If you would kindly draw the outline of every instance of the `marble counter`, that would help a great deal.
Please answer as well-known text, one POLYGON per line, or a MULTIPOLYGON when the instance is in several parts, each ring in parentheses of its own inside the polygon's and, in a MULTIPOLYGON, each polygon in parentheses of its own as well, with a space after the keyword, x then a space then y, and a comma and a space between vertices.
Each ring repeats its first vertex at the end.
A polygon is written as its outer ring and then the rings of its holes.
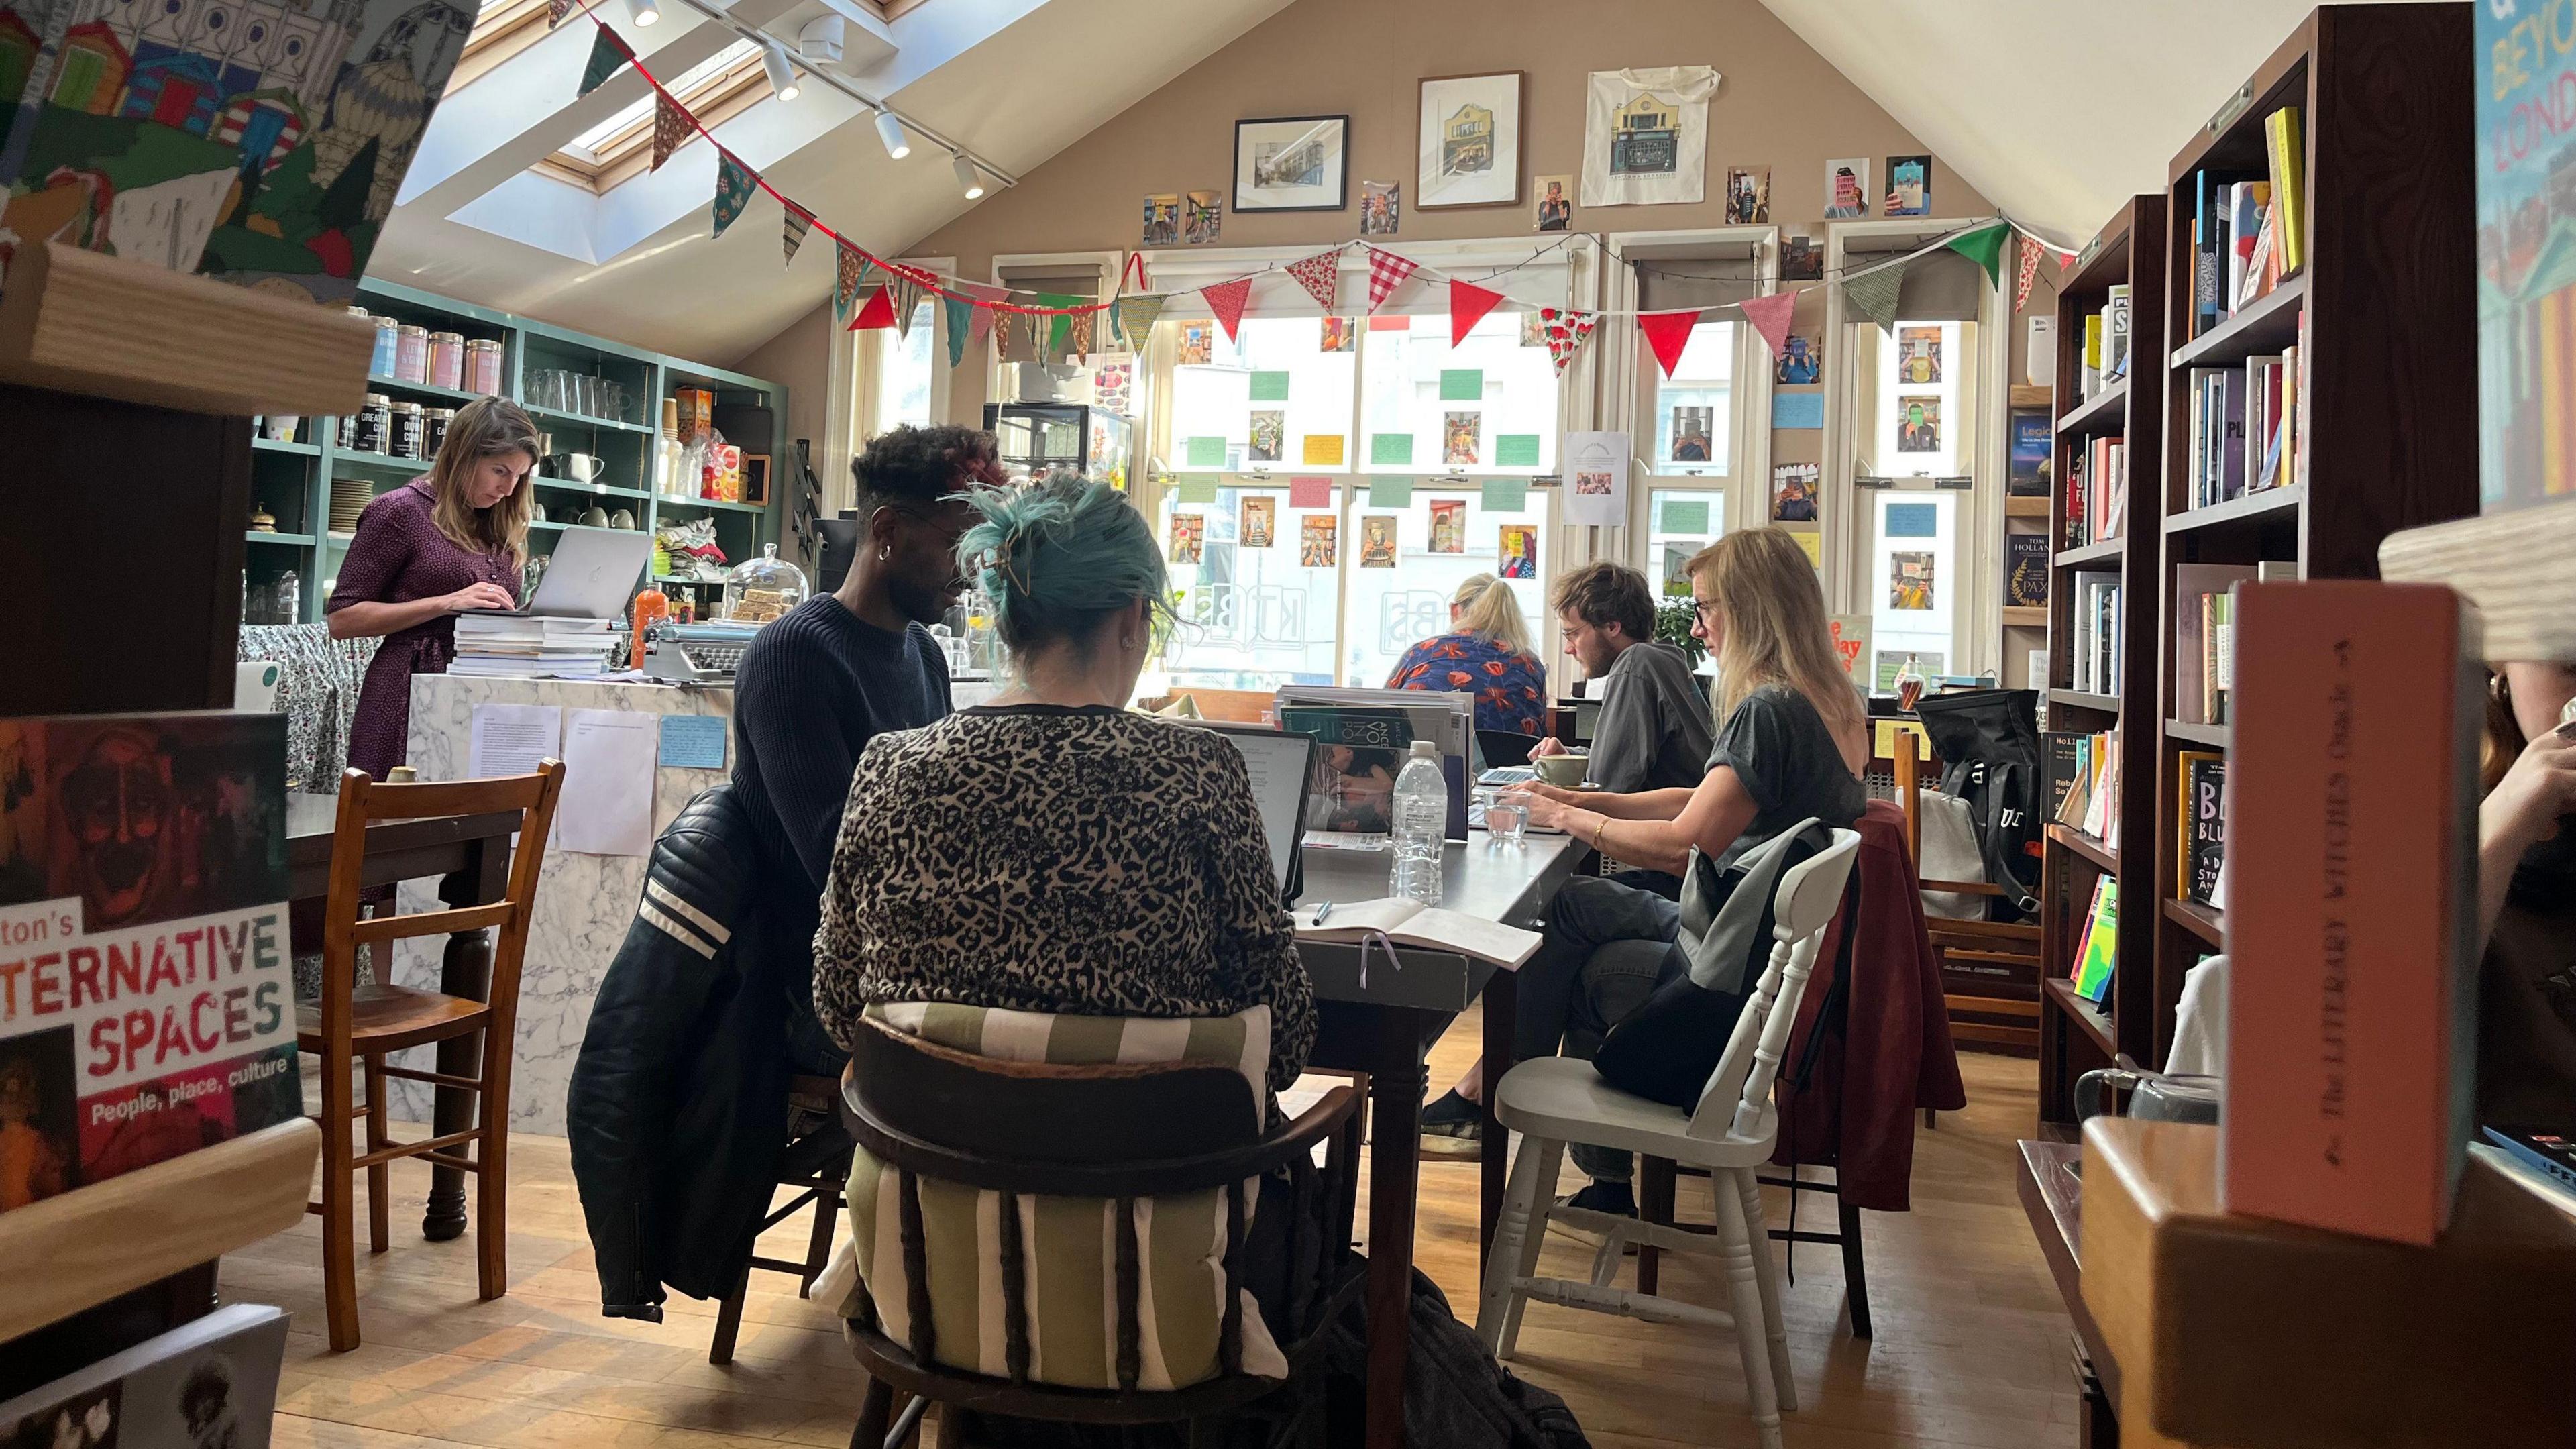
MULTIPOLYGON (((648 864, 646 857, 581 854, 557 848, 548 851, 524 956, 510 1116, 515 1130, 562 1135, 569 1078, 586 1029, 594 996, 633 919, 648 864)), ((425 782, 467 777, 473 708, 482 703, 530 704, 668 715, 718 716, 728 721, 724 769, 656 768, 652 820, 656 836, 694 795, 731 777, 731 689, 422 674, 412 680, 408 760, 425 782)), ((397 985, 436 989, 444 938, 401 942, 393 968, 397 985)), ((430 1086, 398 1080, 387 1082, 393 1115, 417 1122, 430 1120, 430 1086)), ((399 905, 404 912, 438 908, 433 881, 404 884, 399 905)), ((397 1055, 396 1061, 428 1070, 432 1053, 422 1049, 397 1055)))

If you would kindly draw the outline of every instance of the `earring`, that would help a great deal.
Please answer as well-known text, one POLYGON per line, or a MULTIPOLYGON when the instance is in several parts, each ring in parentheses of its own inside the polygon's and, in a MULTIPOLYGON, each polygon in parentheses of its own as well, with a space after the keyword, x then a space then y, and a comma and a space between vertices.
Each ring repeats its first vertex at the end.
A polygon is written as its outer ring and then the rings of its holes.
POLYGON ((1122 651, 1133 651, 1137 646, 1136 641, 1132 635, 1122 634, 1120 644, 1122 651))
POLYGON ((878 557, 878 562, 884 562, 890 560, 891 544, 885 544, 880 546, 878 557))

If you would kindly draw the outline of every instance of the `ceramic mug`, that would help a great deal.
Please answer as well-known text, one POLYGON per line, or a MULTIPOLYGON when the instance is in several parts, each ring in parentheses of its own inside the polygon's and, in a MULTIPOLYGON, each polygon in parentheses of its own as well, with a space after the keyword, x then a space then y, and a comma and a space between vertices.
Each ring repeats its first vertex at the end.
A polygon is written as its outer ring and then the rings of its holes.
POLYGON ((1530 763, 1542 780, 1551 785, 1566 789, 1578 789, 1583 785, 1588 765, 1588 754, 1576 753, 1532 757, 1530 763))
POLYGON ((605 510, 598 507, 592 507, 581 515, 579 521, 582 525, 592 527, 611 527, 611 521, 605 510))

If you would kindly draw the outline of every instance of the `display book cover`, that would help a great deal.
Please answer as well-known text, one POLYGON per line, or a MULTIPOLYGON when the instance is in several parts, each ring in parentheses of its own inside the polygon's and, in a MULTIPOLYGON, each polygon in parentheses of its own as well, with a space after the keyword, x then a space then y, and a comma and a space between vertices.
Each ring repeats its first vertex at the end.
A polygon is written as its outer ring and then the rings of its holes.
POLYGON ((2224 813, 2233 876, 2229 905, 2228 1104, 2221 1127, 2220 1188, 2226 1210, 2409 1244, 2431 1245, 2448 1219, 2471 1132, 2475 1063, 2477 766, 2485 695, 2477 613, 2447 587, 2358 581, 2248 583, 2238 589, 2236 716, 2224 813))
POLYGON ((2226 756, 2217 752, 2182 750, 2176 756, 2182 786, 2176 798, 2177 832, 2176 898, 2215 904, 2225 851, 2224 806, 2226 756))
POLYGON ((0 719, 0 1213, 292 1119, 302 1113, 286 904, 284 716, 258 712, 0 719))
POLYGON ((1280 729, 1316 738, 1306 829, 1369 834, 1391 833, 1393 789, 1416 737, 1439 741, 1448 802, 1447 838, 1467 839, 1469 799, 1466 752, 1444 737, 1448 710, 1438 708, 1282 703, 1277 709, 1280 729))
POLYGON ((2048 537, 2042 533, 2007 533, 2006 546, 2005 607, 2045 607, 2048 602, 2048 589, 2051 558, 2048 537))
POLYGON ((0 1404, 0 1444, 19 1449, 265 1449, 270 1442, 288 1329, 288 1316, 272 1306, 229 1305, 0 1404))

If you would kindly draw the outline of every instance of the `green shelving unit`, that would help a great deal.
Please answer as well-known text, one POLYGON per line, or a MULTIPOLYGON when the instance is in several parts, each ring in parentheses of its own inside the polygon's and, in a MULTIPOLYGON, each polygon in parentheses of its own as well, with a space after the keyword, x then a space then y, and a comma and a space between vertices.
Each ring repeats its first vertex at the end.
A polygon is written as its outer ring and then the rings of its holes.
MULTIPOLYGON (((733 563, 756 556, 780 535, 781 465, 790 453, 784 433, 788 389, 771 381, 652 352, 395 284, 365 282, 357 303, 373 314, 503 344, 503 394, 525 406, 557 451, 591 453, 607 465, 600 481, 589 484, 540 477, 538 502, 552 517, 531 527, 530 552, 548 553, 563 528, 594 503, 612 513, 625 507, 646 533, 674 519, 713 518, 719 544, 733 563), (645 400, 646 416, 659 419, 660 401, 684 386, 710 389, 722 404, 766 405, 779 428, 771 438, 729 440, 771 460, 771 502, 760 505, 662 497, 651 492, 655 450, 662 446, 659 426, 582 415, 528 403, 526 378, 547 368, 606 377, 645 400)), ((340 449, 335 418, 309 418, 299 421, 296 441, 253 440, 252 505, 271 513, 276 532, 246 529, 248 579, 258 589, 292 569, 300 580, 300 619, 317 621, 350 536, 327 531, 333 481, 361 484, 372 497, 425 471, 428 462, 340 449)), ((454 389, 371 376, 368 390, 433 406, 456 406, 478 395, 454 389)), ((655 578, 655 586, 695 591, 702 605, 714 602, 721 586, 692 580, 655 578)))

